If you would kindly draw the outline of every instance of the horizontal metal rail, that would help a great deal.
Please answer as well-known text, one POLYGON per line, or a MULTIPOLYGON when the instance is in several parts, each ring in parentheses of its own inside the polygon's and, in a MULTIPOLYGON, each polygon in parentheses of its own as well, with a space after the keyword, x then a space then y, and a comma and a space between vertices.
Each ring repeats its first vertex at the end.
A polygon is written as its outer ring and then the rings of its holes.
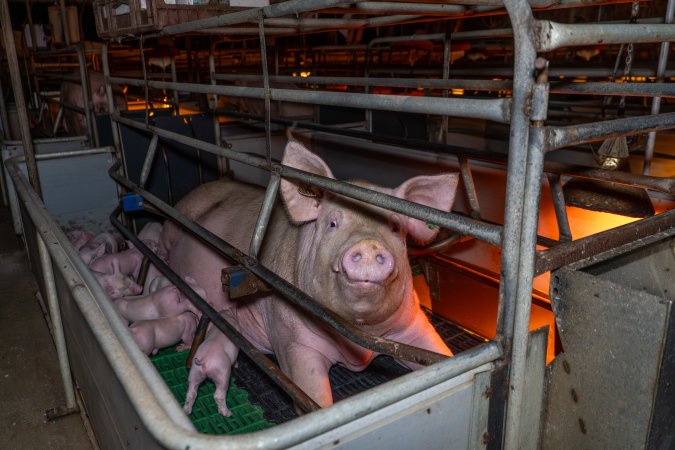
POLYGON ((213 154, 224 157, 266 170, 275 170, 285 175, 322 188, 337 193, 381 207, 385 208, 467 235, 483 240, 494 245, 498 246, 501 239, 501 227, 447 212, 443 212, 429 207, 411 202, 340 181, 310 174, 274 163, 269 165, 265 158, 242 153, 155 127, 129 119, 123 118, 116 112, 110 116, 116 121, 136 129, 158 134, 160 137, 198 148, 213 154))
POLYGON ((546 141, 545 151, 551 151, 559 148, 623 136, 629 136, 648 132, 665 130, 675 128, 675 112, 652 115, 611 120, 599 122, 561 127, 546 127, 546 141))
POLYGON ((565 24, 549 21, 538 21, 535 25, 537 48, 538 52, 548 52, 562 47, 607 44, 636 43, 661 43, 675 40, 675 27, 669 24, 565 24))
POLYGON ((256 22, 260 17, 265 18, 281 17, 310 11, 338 6, 342 4, 347 4, 358 3, 360 0, 353 0, 346 2, 343 0, 291 0, 276 4, 260 8, 253 8, 228 14, 164 27, 157 35, 163 36, 197 31, 212 28, 251 22, 256 22))
MULTIPOLYGON (((320 408, 317 404, 298 387, 270 360, 260 352, 231 324, 225 319, 203 299, 179 276, 160 258, 153 252, 136 236, 127 229, 117 218, 121 211, 119 205, 110 217, 110 221, 126 239, 132 242, 137 249, 165 276, 200 310, 209 318, 213 324, 221 331, 255 363, 257 367, 270 377, 272 381, 291 397, 294 402, 305 412, 315 411, 320 408)), ((117 163, 111 170, 111 173, 116 171, 121 164, 117 163)))
MULTIPOLYGON (((510 99, 505 98, 497 99, 488 99, 444 98, 389 95, 377 95, 324 91, 281 89, 270 89, 270 99, 274 101, 282 101, 335 106, 377 109, 396 112, 402 112, 456 116, 491 120, 503 123, 510 122, 510 99)), ((190 83, 179 83, 159 81, 148 81, 137 79, 110 77, 110 83, 125 84, 132 86, 185 91, 196 93, 263 99, 265 98, 265 89, 258 87, 248 87, 213 85, 206 85, 190 83)))
POLYGON ((432 364, 447 358, 447 356, 434 352, 382 338, 372 336, 345 321, 335 313, 316 302, 309 296, 252 258, 191 220, 147 191, 138 187, 135 183, 120 176, 111 169, 110 174, 112 178, 127 189, 140 195, 169 219, 173 220, 212 248, 258 277, 294 304, 335 330, 351 341, 367 349, 396 358, 424 365, 432 364))
POLYGON ((666 212, 592 235, 569 242, 562 243, 548 250, 538 251, 535 267, 535 274, 538 275, 578 261, 584 259, 589 258, 615 248, 650 237, 659 233, 671 231, 671 234, 675 233, 675 209, 666 212))

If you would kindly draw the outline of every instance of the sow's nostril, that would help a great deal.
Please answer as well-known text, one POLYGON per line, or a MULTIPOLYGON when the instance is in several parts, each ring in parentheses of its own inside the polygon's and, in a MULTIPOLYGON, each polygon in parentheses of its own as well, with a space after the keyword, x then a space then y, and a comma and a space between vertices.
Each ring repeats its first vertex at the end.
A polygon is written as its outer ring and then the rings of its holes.
POLYGON ((342 259, 344 272, 348 279, 352 281, 369 282, 381 282, 387 279, 394 269, 394 265, 393 256, 376 241, 361 241, 346 251, 342 259))

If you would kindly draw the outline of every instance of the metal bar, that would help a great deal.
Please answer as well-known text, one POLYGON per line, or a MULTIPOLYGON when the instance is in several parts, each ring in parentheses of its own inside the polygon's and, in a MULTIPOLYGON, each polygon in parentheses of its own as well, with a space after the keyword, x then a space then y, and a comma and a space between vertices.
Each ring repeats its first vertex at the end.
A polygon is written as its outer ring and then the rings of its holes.
POLYGON ((278 173, 272 172, 265 194, 265 195, 259 216, 254 230, 254 234, 250 243, 249 254, 253 257, 257 259, 260 248, 267 229, 276 199, 281 179, 278 173))
MULTIPOLYGON (((422 365, 427 365, 441 361, 447 357, 441 354, 385 339, 371 336, 351 324, 346 322, 336 314, 315 301, 310 297, 276 274, 204 228, 190 220, 185 216, 172 208, 150 193, 140 188, 130 181, 121 177, 114 172, 114 165, 109 172, 111 177, 126 188, 139 194, 148 202, 157 208, 170 219, 178 223, 212 248, 257 276, 294 304, 309 313, 326 325, 332 328, 351 341, 365 348, 400 359, 415 362, 422 365)), ((208 316, 212 321, 218 320, 208 316)))
MULTIPOLYGON (((179 93, 178 89, 173 89, 173 99, 174 115, 180 115, 180 110, 179 93)), ((177 72, 175 60, 175 57, 172 53, 170 61, 171 77, 172 82, 177 82, 177 72)), ((145 76, 147 77, 147 73, 145 76)))
POLYGON ((38 232, 36 236, 40 258, 40 264, 42 271, 48 303, 49 313, 54 335, 54 339, 66 400, 66 407, 75 409, 76 405, 73 384, 63 326, 58 300, 52 265, 52 261, 43 238, 38 232))
POLYGON ((78 45, 77 52, 78 60, 80 64, 80 69, 81 85, 84 104, 84 109, 88 131, 88 136, 93 142, 95 147, 99 146, 98 132, 92 110, 93 105, 90 96, 91 91, 90 87, 90 83, 87 72, 86 62, 82 51, 82 47, 78 45))
POLYGON ((236 328, 225 319, 192 289, 190 285, 179 276, 160 258, 156 255, 139 239, 124 226, 116 217, 121 211, 121 207, 117 207, 110 217, 110 221, 126 239, 130 240, 159 271, 165 276, 198 308, 202 311, 204 315, 238 347, 247 354, 255 364, 269 376, 283 391, 287 393, 304 412, 314 411, 321 408, 288 378, 279 368, 260 352, 239 333, 236 328))
POLYGON ((157 134, 161 137, 187 145, 198 146, 202 150, 256 167, 267 170, 277 170, 284 176, 302 181, 334 192, 343 195, 363 201, 438 225, 460 233, 478 238, 497 246, 501 241, 501 227, 484 223, 452 213, 444 212, 422 205, 410 202, 354 185, 314 175, 277 164, 268 165, 263 158, 220 147, 150 125, 145 125, 129 119, 122 118, 116 113, 112 119, 136 129, 149 131, 157 134))
POLYGON ((629 136, 653 131, 657 131, 675 128, 675 112, 660 114, 611 120, 599 122, 561 127, 546 127, 546 152, 569 146, 624 136, 629 136))
POLYGON ((458 158, 460 166, 460 171, 464 186, 467 199, 469 203, 470 211, 470 216, 474 219, 480 219, 480 206, 476 189, 472 174, 470 163, 467 158, 463 156, 459 156, 458 158))
POLYGON ((565 206, 564 197, 560 176, 557 174, 547 173, 547 177, 551 194, 559 231, 559 241, 564 242, 568 242, 572 240, 572 235, 566 210, 565 206))
MULTIPOLYGON (((108 101, 108 110, 111 114, 116 111, 115 103, 110 80, 110 72, 108 52, 108 43, 104 42, 101 49, 102 63, 104 78, 106 81, 106 93, 108 101)), ((115 149, 115 155, 118 160, 123 162, 123 166, 126 171, 126 165, 124 155, 122 151, 121 140, 121 134, 119 126, 117 122, 111 120, 113 144, 115 149)), ((118 189, 118 195, 122 193, 118 189)))
POLYGON ((265 130, 266 158, 268 163, 271 163, 272 142, 271 137, 271 98, 268 68, 267 53, 266 40, 263 17, 262 12, 261 12, 258 23, 259 28, 261 63, 262 69, 263 79, 265 126, 265 130))
POLYGON ((342 0, 291 0, 276 4, 260 8, 254 8, 229 14, 164 27, 157 35, 168 35, 191 32, 217 27, 221 27, 249 22, 257 20, 260 14, 265 18, 281 17, 294 14, 337 6, 344 3, 355 3, 360 0, 353 0, 349 2, 342 0))
POLYGON ((645 43, 655 43, 675 41, 675 28, 668 24, 565 24, 549 21, 537 21, 535 28, 537 43, 537 52, 548 52, 562 47, 586 45, 632 43, 636 44, 645 43))
MULTIPOLYGON (((422 98, 409 96, 389 95, 376 95, 323 91, 292 90, 286 89, 270 89, 272 100, 336 106, 378 109, 390 111, 442 115, 459 116, 467 118, 480 118, 505 123, 509 121, 511 109, 511 101, 507 99, 474 99, 454 98, 450 99, 436 98, 422 98)), ((160 89, 179 89, 197 93, 264 99, 264 89, 253 87, 217 86, 183 83, 176 83, 160 81, 147 81, 148 86, 160 89)), ((143 80, 112 77, 111 82, 133 86, 146 86, 143 80)))
POLYGON ((30 123, 24 95, 15 42, 10 19, 10 13, 7 0, 0 0, 0 24, 2 29, 7 60, 14 96, 20 126, 21 138, 26 159, 26 164, 29 177, 31 184, 41 198, 42 194, 35 158, 35 153, 29 127, 30 123))
MULTIPOLYGON (((551 84, 550 92, 556 94, 583 94, 609 96, 654 96, 671 98, 675 97, 675 84, 671 83, 663 83, 663 77, 657 83, 644 83, 624 82, 620 83, 610 82, 556 83, 551 84)), ((653 111, 652 114, 657 114, 659 111, 653 111)), ((662 77, 666 67, 661 74, 662 77)))
POLYGON ((59 0, 59 12, 61 23, 61 27, 64 37, 64 41, 67 48, 71 46, 70 40, 69 29, 67 20, 66 5, 65 0, 59 0))
POLYGON ((663 213, 627 224, 567 243, 563 243, 549 249, 537 252, 537 258, 535 272, 538 275, 595 255, 602 253, 611 249, 673 229, 675 225, 675 209, 663 213))
POLYGON ((139 182, 139 186, 144 187, 146 183, 150 173, 155 156, 159 139, 158 135, 154 134, 151 139, 142 168, 139 182))
MULTIPOLYGON (((661 83, 664 79, 670 46, 670 42, 662 42, 660 47, 659 58, 656 73, 656 81, 661 83)), ((656 133, 652 130, 648 135, 645 151, 643 170, 643 175, 649 175, 651 167, 651 161, 653 157, 654 149, 656 138, 656 133)), ((675 13, 675 0, 668 0, 664 22, 672 25, 675 13)), ((651 115, 660 113, 661 100, 660 96, 652 99, 651 115)))
POLYGON ((2 129, 3 133, 1 137, 5 140, 10 140, 11 138, 10 132, 10 128, 4 95, 4 89, 2 85, 2 81, 0 76, 0 124, 2 125, 2 129))
POLYGON ((465 6, 448 4, 422 3, 381 2, 364 1, 355 5, 355 9, 371 13, 378 12, 393 12, 408 13, 431 14, 437 14, 450 15, 463 14, 466 10, 465 6))
MULTIPOLYGON (((534 85, 533 77, 535 60, 537 56, 531 26, 534 21, 531 10, 526 0, 513 0, 505 4, 514 32, 514 70, 510 130, 503 232, 502 239, 501 273, 498 298, 497 334, 504 346, 505 360, 511 365, 513 361, 514 343, 520 295, 518 295, 520 258, 523 252, 522 238, 523 226, 523 213, 526 209, 525 200, 527 180, 527 169, 529 162, 529 107, 534 85)), ((507 450, 517 449, 518 435, 517 416, 519 403, 516 398, 515 407, 511 408, 511 389, 514 377, 502 370, 494 382, 504 385, 506 380, 509 388, 508 406, 504 399, 494 395, 490 407, 490 430, 498 440, 495 444, 496 448, 501 448, 502 439, 507 450)), ((531 286, 527 293, 531 293, 531 286)))

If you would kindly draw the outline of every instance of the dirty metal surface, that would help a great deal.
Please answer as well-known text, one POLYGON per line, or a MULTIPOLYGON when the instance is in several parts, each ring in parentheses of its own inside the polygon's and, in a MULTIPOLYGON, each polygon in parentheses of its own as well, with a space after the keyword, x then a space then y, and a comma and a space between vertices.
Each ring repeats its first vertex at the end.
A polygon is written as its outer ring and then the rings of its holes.
POLYGON ((609 281, 604 277, 564 268, 553 273, 551 287, 551 298, 564 351, 550 364, 548 376, 547 414, 544 426, 543 449, 570 448, 598 449, 614 448, 620 443, 620 448, 645 448, 649 436, 655 399, 660 381, 660 372, 673 305, 671 300, 609 281))

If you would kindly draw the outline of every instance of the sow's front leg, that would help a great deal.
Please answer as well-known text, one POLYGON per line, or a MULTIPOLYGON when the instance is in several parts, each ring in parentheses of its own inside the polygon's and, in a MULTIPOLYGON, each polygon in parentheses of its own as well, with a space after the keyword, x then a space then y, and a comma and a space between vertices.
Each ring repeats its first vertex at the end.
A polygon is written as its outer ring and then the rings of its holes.
POLYGON ((312 348, 304 346, 301 344, 291 344, 283 354, 279 355, 279 360, 282 371, 288 375, 294 383, 321 407, 331 406, 333 403, 333 398, 328 373, 332 363, 321 353, 312 348))

